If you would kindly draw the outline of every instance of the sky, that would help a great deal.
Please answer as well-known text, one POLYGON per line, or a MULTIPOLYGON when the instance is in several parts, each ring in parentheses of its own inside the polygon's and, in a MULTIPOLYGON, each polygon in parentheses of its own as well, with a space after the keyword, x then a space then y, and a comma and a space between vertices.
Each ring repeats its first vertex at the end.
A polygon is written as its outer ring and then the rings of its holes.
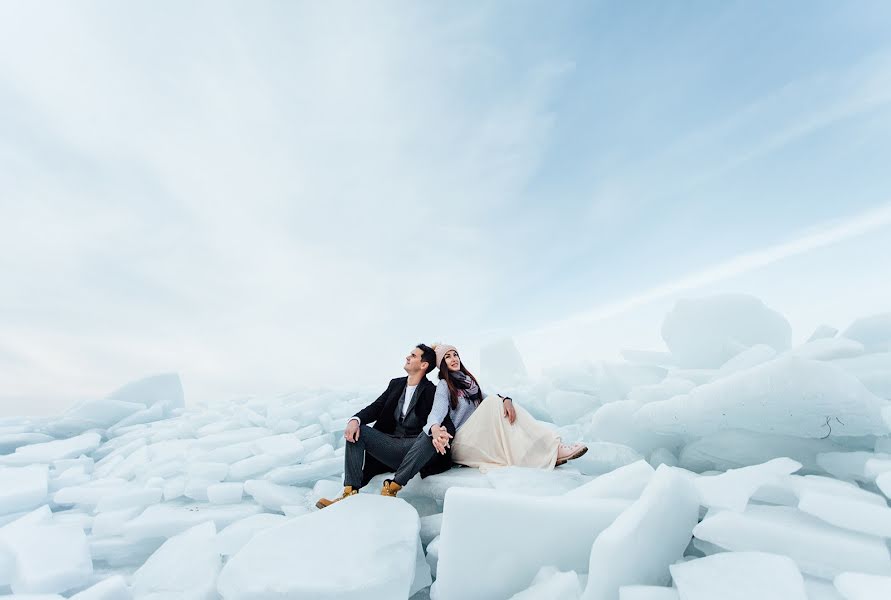
POLYGON ((486 343, 513 337, 531 370, 582 359, 609 358, 625 347, 663 349, 658 326, 677 298, 727 292, 753 294, 786 315, 799 342, 823 321, 842 328, 858 316, 891 310, 891 207, 891 6, 886 2, 480 2, 476 3, 144 2, 57 3, 8 0, 0 3, 0 415, 57 413, 78 400, 103 396, 128 381, 157 372, 180 372, 188 402, 283 392, 300 387, 382 385, 400 373, 404 355, 416 342, 449 341, 473 363, 486 343))

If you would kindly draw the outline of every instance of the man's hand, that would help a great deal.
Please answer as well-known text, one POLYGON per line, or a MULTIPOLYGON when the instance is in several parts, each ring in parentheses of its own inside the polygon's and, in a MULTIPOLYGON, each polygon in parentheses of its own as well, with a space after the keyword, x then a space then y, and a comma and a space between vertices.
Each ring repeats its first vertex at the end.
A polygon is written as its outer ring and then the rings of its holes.
POLYGON ((355 442, 359 439, 360 433, 360 427, 359 422, 355 419, 351 419, 348 423, 344 432, 344 438, 349 442, 355 442))
POLYGON ((443 455, 446 455, 446 450, 449 446, 449 441, 452 437, 445 428, 439 425, 435 425, 431 427, 432 443, 437 452, 443 455))
POLYGON ((510 424, 514 424, 516 417, 516 411, 512 404, 512 400, 509 398, 505 398, 503 401, 503 416, 508 419, 510 424))

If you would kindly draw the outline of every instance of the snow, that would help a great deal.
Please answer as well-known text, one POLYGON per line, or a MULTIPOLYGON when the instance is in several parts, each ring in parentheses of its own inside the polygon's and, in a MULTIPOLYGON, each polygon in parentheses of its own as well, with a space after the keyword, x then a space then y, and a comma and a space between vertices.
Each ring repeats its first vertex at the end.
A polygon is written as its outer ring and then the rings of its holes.
POLYGON ((572 498, 564 496, 523 496, 482 489, 452 488, 446 494, 439 547, 437 578, 431 590, 431 598, 438 600, 508 597, 528 587, 542 565, 541 561, 565 571, 587 572, 591 547, 595 539, 629 504, 626 500, 572 498))
POLYGON ((891 597, 891 577, 852 572, 840 573, 834 580, 834 585, 846 600, 886 600, 891 597))
POLYGON ((219 576, 218 591, 224 600, 244 600, 277 597, 325 599, 340 598, 360 589, 363 600, 407 598, 415 574, 419 527, 418 516, 410 506, 401 499, 368 494, 360 494, 321 510, 259 533, 228 561, 219 576))
POLYGON ((808 600, 802 575, 794 562, 785 556, 759 552, 725 552, 671 566, 671 573, 681 600, 752 600, 808 600))
POLYGON ((617 600, 620 586, 637 584, 666 585, 669 581, 669 565, 680 559, 692 536, 693 527, 697 524, 699 515, 699 498, 691 480, 672 467, 663 466, 658 468, 640 497, 595 539, 590 555, 587 585, 583 595, 583 600, 617 600))
POLYGON ((730 294, 679 300, 674 308, 666 315, 662 327, 662 337, 679 365, 687 367, 719 367, 731 358, 747 348, 760 343, 781 351, 789 348, 791 337, 791 326, 783 316, 767 307, 759 300, 750 296, 730 294))
POLYGON ((185 600, 212 598, 217 574, 221 567, 221 558, 216 546, 216 530, 212 522, 205 522, 170 538, 159 547, 134 574, 132 583, 134 596, 138 598, 150 594, 164 594, 185 600))

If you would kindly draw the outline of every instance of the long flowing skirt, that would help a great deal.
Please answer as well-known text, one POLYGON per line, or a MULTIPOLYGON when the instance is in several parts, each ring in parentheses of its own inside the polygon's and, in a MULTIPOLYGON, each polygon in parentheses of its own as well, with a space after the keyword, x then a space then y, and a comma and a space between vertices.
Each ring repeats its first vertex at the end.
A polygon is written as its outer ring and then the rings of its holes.
POLYGON ((504 417, 502 399, 496 395, 491 395, 484 400, 458 431, 452 441, 452 460, 457 463, 486 470, 492 467, 516 466, 546 469, 554 469, 560 440, 556 432, 539 422, 524 409, 515 405, 517 417, 513 425, 504 417))

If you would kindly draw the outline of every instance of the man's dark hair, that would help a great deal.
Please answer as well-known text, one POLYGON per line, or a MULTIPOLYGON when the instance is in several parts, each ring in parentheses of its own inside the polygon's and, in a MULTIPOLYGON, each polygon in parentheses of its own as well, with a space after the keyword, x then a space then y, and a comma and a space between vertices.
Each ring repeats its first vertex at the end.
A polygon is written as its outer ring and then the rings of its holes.
POLYGON ((425 373, 425 375, 430 373, 436 366, 436 354, 434 350, 430 347, 423 343, 419 343, 416 347, 422 351, 422 361, 426 362, 428 363, 428 367, 425 373))

